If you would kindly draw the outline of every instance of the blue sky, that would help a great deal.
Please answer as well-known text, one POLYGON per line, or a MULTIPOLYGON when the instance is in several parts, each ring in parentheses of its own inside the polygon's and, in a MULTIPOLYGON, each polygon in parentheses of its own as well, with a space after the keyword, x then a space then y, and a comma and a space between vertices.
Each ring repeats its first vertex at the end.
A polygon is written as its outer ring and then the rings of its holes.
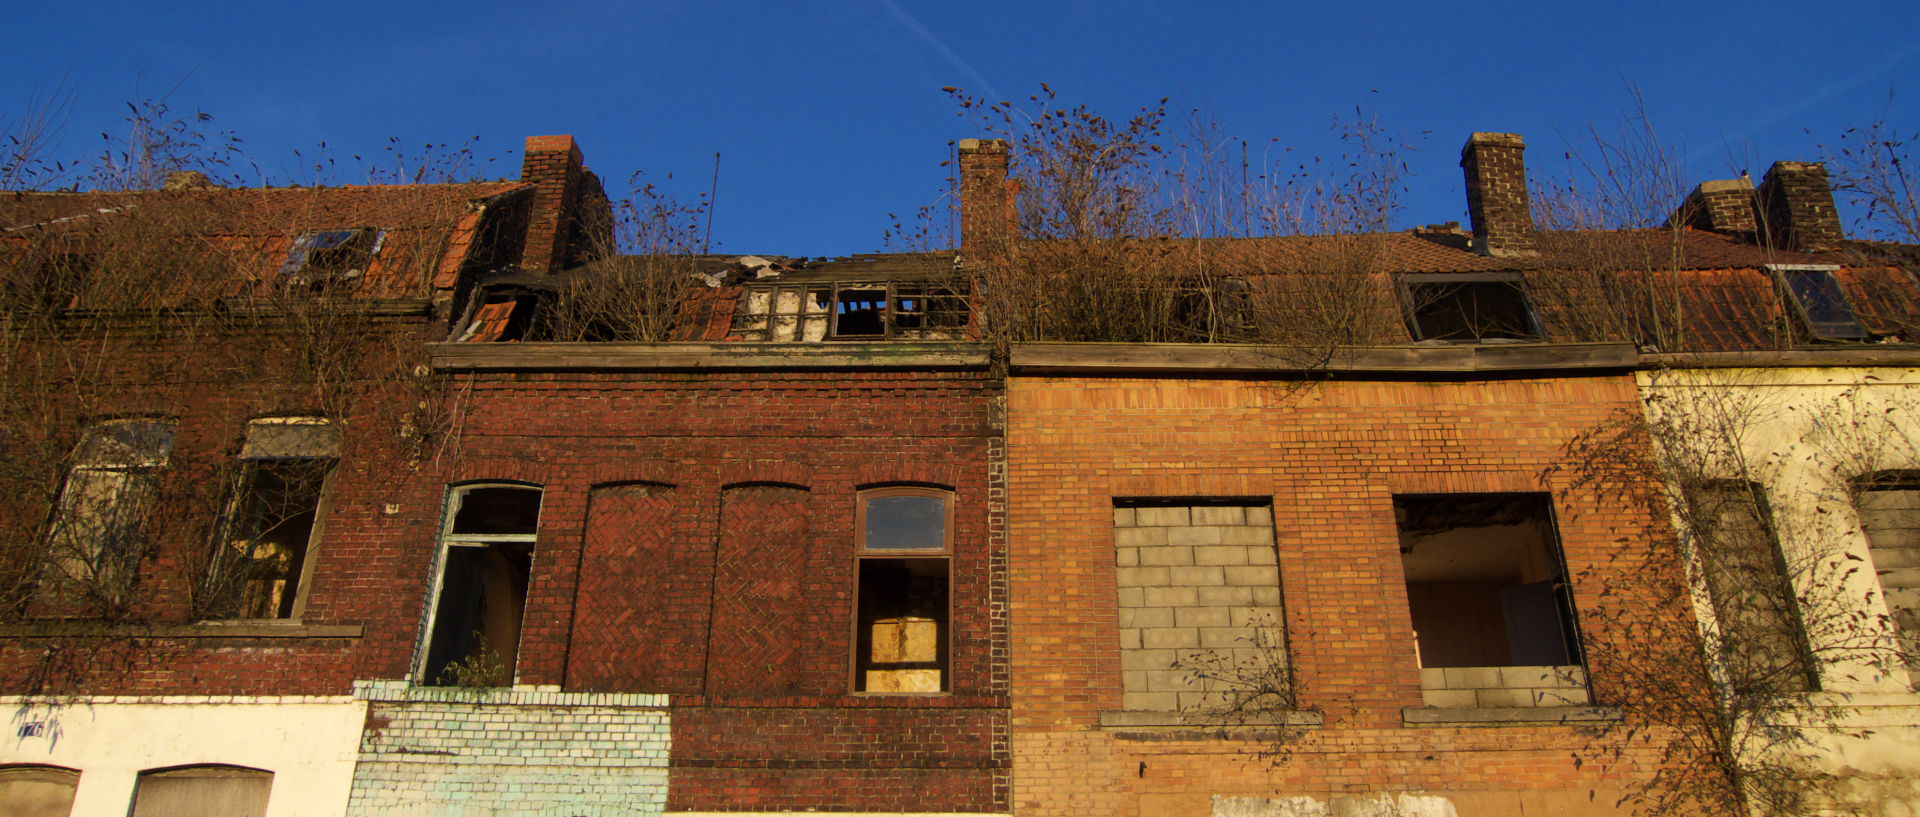
POLYGON ((908 213, 941 193, 949 140, 976 134, 941 86, 1024 99, 1046 81, 1067 99, 1120 115, 1165 97, 1212 110, 1235 135, 1292 146, 1297 156, 1338 154, 1329 123, 1361 104, 1417 140, 1405 224, 1466 220, 1457 151, 1472 130, 1524 133, 1533 171, 1545 173, 1592 122, 1610 131, 1633 104, 1629 86, 1638 86, 1662 136, 1683 146, 1696 179, 1727 178, 1747 166, 1757 178, 1773 159, 1817 159, 1816 143, 1883 116, 1920 131, 1920 4, 1909 0, 1854 0, 1844 3, 1514 3, 1386 4, 1174 3, 1157 0, 742 2, 639 2, 545 9, 527 2, 265 4, 49 3, 16 10, 10 47, 0 50, 0 114, 16 122, 31 96, 64 87, 74 98, 59 150, 68 157, 94 153, 136 91, 171 91, 174 108, 202 108, 244 139, 252 159, 276 181, 311 179, 295 152, 379 155, 390 136, 409 146, 478 139, 499 177, 517 174, 520 140, 532 134, 574 133, 593 167, 617 187, 637 169, 689 196, 704 191, 721 153, 714 236, 723 251, 832 256, 880 249, 889 212, 908 213))

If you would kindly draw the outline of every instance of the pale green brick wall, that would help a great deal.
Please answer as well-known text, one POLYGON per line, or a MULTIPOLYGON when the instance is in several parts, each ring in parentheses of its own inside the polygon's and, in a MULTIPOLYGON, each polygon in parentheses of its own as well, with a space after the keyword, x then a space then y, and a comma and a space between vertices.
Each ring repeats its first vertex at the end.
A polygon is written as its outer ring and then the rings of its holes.
POLYGON ((665 809, 670 731, 665 695, 604 694, 410 687, 405 681, 356 682, 355 696, 369 701, 368 727, 363 736, 348 809, 350 817, 501 817, 517 815, 600 817, 661 814, 665 809))

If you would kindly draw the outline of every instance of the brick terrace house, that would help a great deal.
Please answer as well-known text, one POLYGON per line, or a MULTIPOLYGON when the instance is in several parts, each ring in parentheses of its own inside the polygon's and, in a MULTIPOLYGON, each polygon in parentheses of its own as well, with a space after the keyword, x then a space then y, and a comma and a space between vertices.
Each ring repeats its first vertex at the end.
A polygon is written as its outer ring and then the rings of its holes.
MULTIPOLYGON (((1811 740, 1757 740, 1737 747, 1738 763, 1777 771, 1759 747, 1785 748, 1844 782, 1803 792, 1852 813, 1906 813, 1913 790, 1906 674, 1886 664, 1890 611, 1910 628, 1911 472, 1919 452, 1906 390, 1913 383, 1911 272, 1842 253, 1830 196, 1818 165, 1779 163, 1759 190, 1742 192, 1745 226, 1707 222, 1733 206, 1695 197, 1667 230, 1549 233, 1534 229, 1521 152, 1514 134, 1477 134, 1463 148, 1472 235, 1446 226, 1400 234, 1220 242, 1216 257, 1240 259, 1250 309, 1302 310, 1326 298, 1328 269, 1366 283, 1332 292, 1374 334, 1360 345, 1015 344, 1008 363, 1014 809, 1019 815, 1628 814, 1623 795, 1665 791, 1713 796, 1719 781, 1670 771, 1701 759, 1695 742, 1713 727, 1674 716, 1732 692, 1747 696, 1743 711, 1789 717, 1796 704, 1752 706, 1823 688, 1811 740), (1865 489, 1866 537, 1850 518, 1838 558, 1865 558, 1871 549, 1884 595, 1869 572, 1854 572, 1827 612, 1829 646, 1801 652, 1829 666, 1798 687, 1731 688, 1726 667, 1777 652, 1804 606, 1816 572, 1771 568, 1783 552, 1774 538, 1739 536, 1734 552, 1702 550, 1665 475, 1625 466, 1655 460, 1653 438, 1630 418, 1661 403, 1650 386, 1674 386, 1673 366, 1763 366, 1772 388, 1817 383, 1826 393, 1801 398, 1846 401, 1857 427, 1909 443, 1876 450, 1874 467, 1840 476, 1865 489), (1710 649, 1700 649, 1688 598, 1711 623, 1719 603, 1759 628, 1756 634, 1703 625, 1710 649), (1804 210, 1820 215, 1827 243, 1810 241, 1804 210), (1842 726, 1880 731, 1847 744, 1842 726)), ((962 148, 969 213, 997 213, 998 180, 1006 175, 1004 143, 974 142, 962 148)), ((1756 460, 1774 461, 1780 430, 1746 435, 1756 460)))

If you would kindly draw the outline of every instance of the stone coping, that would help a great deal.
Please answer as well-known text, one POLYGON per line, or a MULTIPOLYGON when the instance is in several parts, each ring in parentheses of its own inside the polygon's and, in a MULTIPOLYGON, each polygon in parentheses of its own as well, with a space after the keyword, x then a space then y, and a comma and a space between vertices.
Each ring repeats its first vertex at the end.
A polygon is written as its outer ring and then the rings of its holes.
POLYGON ((1116 729, 1166 728, 1188 730, 1267 728, 1287 726, 1318 727, 1325 721, 1321 712, 1302 710, 1274 710, 1237 716, 1234 723, 1228 724, 1208 720, 1203 716, 1190 716, 1177 711, 1127 710, 1111 710, 1100 712, 1100 723, 1103 728, 1116 729))
POLYGON ((496 371, 664 371, 687 370, 980 370, 991 363, 990 346, 962 341, 903 341, 883 342, 825 341, 817 343, 715 343, 693 342, 640 343, 428 343, 432 367, 438 370, 483 372, 496 371))
POLYGON ((523 685, 507 688, 470 688, 431 686, 417 686, 405 680, 354 681, 353 697, 363 700, 381 702, 506 705, 525 706, 573 706, 665 708, 668 704, 668 694, 561 692, 556 685, 523 685))
POLYGON ((1622 716, 1619 708, 1596 706, 1550 706, 1542 707, 1459 708, 1411 707, 1403 709, 1403 725, 1490 725, 1595 722, 1620 720, 1622 716))
POLYGON ((85 620, 41 620, 0 625, 0 637, 30 638, 81 637, 130 637, 198 639, 205 638, 292 639, 339 638, 361 638, 365 628, 356 624, 311 624, 287 620, 204 621, 187 624, 154 624, 131 622, 105 622, 85 620))

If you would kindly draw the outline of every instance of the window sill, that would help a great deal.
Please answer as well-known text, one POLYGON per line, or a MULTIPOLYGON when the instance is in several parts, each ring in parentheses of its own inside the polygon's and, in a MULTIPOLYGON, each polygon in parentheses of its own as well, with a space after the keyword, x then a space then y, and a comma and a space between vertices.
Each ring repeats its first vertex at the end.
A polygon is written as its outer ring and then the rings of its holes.
POLYGON ((1320 727, 1324 719, 1320 712, 1300 710, 1274 710, 1237 716, 1231 724, 1198 715, 1190 715, 1176 711, 1128 710, 1114 710, 1100 712, 1100 724, 1103 729, 1135 731, 1149 730, 1154 731, 1170 730, 1211 732, 1216 731, 1234 732, 1248 730, 1267 730, 1284 727, 1320 727))
POLYGON ((307 624, 296 621, 259 620, 213 621, 169 625, 81 620, 49 620, 22 623, 0 624, 0 637, 28 638, 97 637, 177 638, 186 639, 215 638, 277 639, 360 638, 364 631, 363 626, 344 624, 307 624))
POLYGON ((1476 724, 1493 725, 1590 722, 1612 721, 1621 719, 1620 709, 1613 707, 1589 706, 1558 706, 1548 707, 1452 708, 1410 707, 1403 709, 1403 725, 1476 724))

